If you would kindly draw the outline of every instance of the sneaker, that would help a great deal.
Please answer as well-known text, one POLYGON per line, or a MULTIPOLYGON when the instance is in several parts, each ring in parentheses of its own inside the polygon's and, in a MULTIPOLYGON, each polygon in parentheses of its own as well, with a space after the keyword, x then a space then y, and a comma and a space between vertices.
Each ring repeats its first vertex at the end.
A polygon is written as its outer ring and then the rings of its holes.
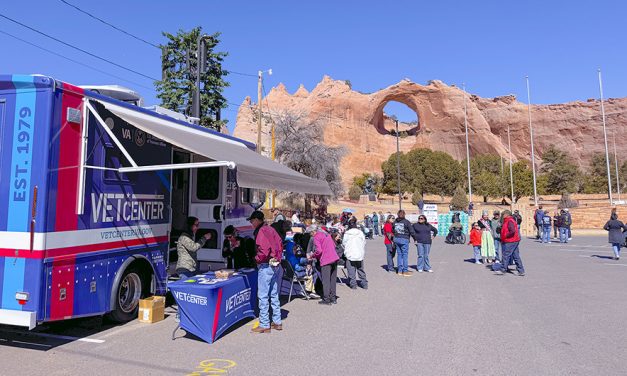
POLYGON ((414 274, 408 271, 406 272, 401 273, 402 276, 409 277, 413 275, 414 274))
POLYGON ((475 261, 475 264, 483 264, 479 261, 475 261))
POLYGON ((251 333, 263 334, 264 333, 271 333, 271 328, 265 328, 258 326, 258 327, 251 329, 251 333))
POLYGON ((569 241, 570 241, 573 239, 571 238, 566 239, 569 241))
POLYGON ((332 303, 325 300, 320 300, 318 303, 318 304, 323 305, 331 305, 332 303))
POLYGON ((312 299, 319 299, 320 297, 319 295, 313 292, 309 293, 309 298, 312 299))
POLYGON ((433 271, 434 270, 430 269, 426 271, 429 273, 433 273, 433 271))
POLYGON ((424 271, 422 270, 418 270, 419 273, 422 273, 424 271))
POLYGON ((498 270, 499 271, 495 271, 495 275, 504 275, 504 273, 502 271, 498 270))
POLYGON ((524 271, 523 273, 518 273, 518 276, 522 276, 521 277, 525 276, 525 275, 524 271))
POLYGON ((337 299, 333 299, 331 302, 331 304, 337 304, 337 299))

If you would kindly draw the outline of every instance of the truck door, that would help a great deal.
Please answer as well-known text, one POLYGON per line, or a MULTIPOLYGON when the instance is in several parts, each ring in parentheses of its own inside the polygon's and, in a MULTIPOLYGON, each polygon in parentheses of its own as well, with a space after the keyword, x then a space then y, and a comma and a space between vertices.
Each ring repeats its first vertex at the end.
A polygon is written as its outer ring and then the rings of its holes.
MULTIPOLYGON (((223 235, 222 233, 224 217, 224 204, 226 181, 226 169, 222 167, 193 169, 192 174, 190 194, 189 215, 199 218, 200 226, 197 235, 199 237, 210 231, 212 237, 198 253, 198 261, 223 263, 222 250, 223 235)), ((210 160, 202 156, 194 155, 193 162, 205 162, 210 160)))

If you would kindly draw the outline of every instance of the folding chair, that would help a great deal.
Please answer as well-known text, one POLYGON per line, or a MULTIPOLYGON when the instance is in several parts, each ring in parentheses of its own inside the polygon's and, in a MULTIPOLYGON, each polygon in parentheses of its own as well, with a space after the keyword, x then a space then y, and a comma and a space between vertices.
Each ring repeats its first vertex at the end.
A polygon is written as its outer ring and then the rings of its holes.
POLYGON ((298 278, 291 264, 286 260, 282 260, 281 263, 284 271, 283 275, 283 279, 290 282, 290 290, 288 298, 288 302, 290 303, 293 289, 293 285, 295 282, 299 284, 305 296, 306 300, 310 300, 309 294, 307 292, 304 284, 306 279, 302 278, 298 278))

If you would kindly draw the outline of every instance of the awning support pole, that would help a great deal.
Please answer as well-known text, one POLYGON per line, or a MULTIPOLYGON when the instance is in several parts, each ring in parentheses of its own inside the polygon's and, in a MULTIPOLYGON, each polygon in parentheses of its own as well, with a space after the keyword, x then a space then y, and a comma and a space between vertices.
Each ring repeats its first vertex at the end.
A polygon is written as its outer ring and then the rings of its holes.
POLYGON ((77 196, 77 204, 76 211, 77 215, 84 215, 84 201, 85 179, 85 171, 86 173, 85 163, 88 141, 88 134, 89 112, 87 106, 88 102, 87 98, 83 98, 82 109, 82 117, 81 140, 81 145, 79 161, 79 174, 77 196))

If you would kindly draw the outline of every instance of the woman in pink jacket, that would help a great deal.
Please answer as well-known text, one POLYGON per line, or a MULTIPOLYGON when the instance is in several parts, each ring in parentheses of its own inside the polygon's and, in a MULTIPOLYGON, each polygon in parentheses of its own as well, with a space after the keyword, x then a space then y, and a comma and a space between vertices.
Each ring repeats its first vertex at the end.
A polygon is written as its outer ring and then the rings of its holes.
POLYGON ((339 259, 336 250, 335 242, 329 234, 316 225, 312 225, 307 228, 307 232, 311 234, 311 240, 313 243, 313 249, 312 253, 308 254, 308 258, 314 258, 318 260, 321 267, 321 278, 323 286, 323 299, 319 301, 319 304, 326 305, 337 304, 336 292, 337 272, 337 262, 339 259))

